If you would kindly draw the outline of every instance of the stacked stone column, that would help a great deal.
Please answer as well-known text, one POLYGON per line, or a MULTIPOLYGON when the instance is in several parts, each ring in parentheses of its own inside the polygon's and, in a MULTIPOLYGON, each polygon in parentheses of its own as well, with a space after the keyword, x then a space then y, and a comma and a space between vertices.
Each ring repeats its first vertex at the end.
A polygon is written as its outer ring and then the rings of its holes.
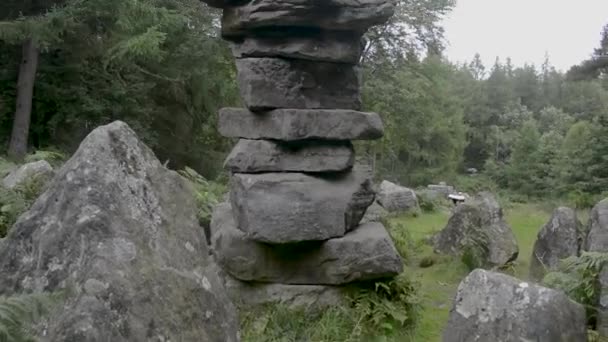
POLYGON ((246 109, 226 108, 219 112, 219 130, 224 136, 241 139, 226 160, 226 167, 232 172, 230 202, 217 207, 213 215, 211 231, 214 251, 219 265, 231 276, 242 281, 296 285, 342 285, 347 283, 395 276, 403 270, 402 262, 385 228, 379 223, 359 224, 375 197, 369 173, 354 166, 355 154, 351 140, 377 139, 383 136, 383 125, 378 114, 361 112, 360 77, 357 65, 362 51, 362 36, 371 26, 385 22, 393 13, 394 5, 392 0, 203 0, 212 6, 223 8, 222 36, 231 42, 238 72, 238 84, 246 109))

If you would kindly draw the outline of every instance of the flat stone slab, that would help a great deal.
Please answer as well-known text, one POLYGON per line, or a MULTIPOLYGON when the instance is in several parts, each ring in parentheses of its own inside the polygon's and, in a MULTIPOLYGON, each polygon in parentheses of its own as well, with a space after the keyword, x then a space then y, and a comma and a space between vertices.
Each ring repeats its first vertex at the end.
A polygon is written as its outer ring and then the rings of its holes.
POLYGON ((353 168, 355 157, 353 145, 348 142, 337 142, 333 143, 320 141, 299 143, 288 143, 266 140, 251 140, 241 139, 227 158, 224 166, 234 173, 250 173, 291 171, 300 172, 339 172, 353 168))
POLYGON ((253 111, 260 111, 281 108, 291 108, 314 109, 320 108, 331 109, 337 108, 357 110, 361 108, 361 101, 359 88, 360 84, 359 69, 353 65, 345 64, 274 58, 245 58, 236 60, 238 74, 237 79, 241 96, 247 108, 253 111))
POLYGON ((562 292, 525 282, 503 274, 481 270, 475 270, 464 279, 459 286, 450 315, 449 321, 444 331, 442 342, 490 342, 499 341, 512 342, 527 341, 550 342, 587 342, 587 327, 584 307, 570 299, 562 292))
POLYGON ((320 241, 343 236, 349 231, 357 227, 369 206, 373 203, 375 195, 369 176, 357 170, 325 177, 307 175, 299 173, 233 174, 231 181, 231 201, 238 226, 250 239, 271 244, 280 244, 313 241, 320 241))
POLYGON ((372 26, 384 23, 394 14, 395 4, 392 0, 258 0, 246 2, 241 6, 225 7, 222 22, 222 32, 225 37, 241 35, 257 29, 270 27, 281 29, 288 27, 296 27, 319 28, 331 30, 365 32, 372 26))
POLYGON ((383 137, 384 127, 379 115, 375 113, 369 113, 350 110, 341 110, 279 109, 262 113, 254 113, 242 108, 225 108, 220 110, 218 128, 223 136, 231 138, 258 139, 271 139, 285 141, 293 141, 317 139, 324 140, 374 140, 383 137))
POLYGON ((212 221, 212 240, 213 252, 219 265, 229 274, 240 280, 298 285, 339 285, 357 281, 368 280, 395 276, 403 271, 403 263, 386 229, 380 223, 369 223, 360 226, 343 237, 322 242, 286 245, 280 246, 261 243, 248 239, 242 231, 236 228, 230 205, 224 202, 215 208, 212 221))
POLYGON ((275 34, 267 34, 261 35, 257 32, 255 36, 246 36, 231 44, 233 55, 237 58, 260 57, 278 57, 294 59, 301 59, 314 61, 356 64, 359 62, 364 46, 362 39, 361 34, 349 32, 315 31, 302 33, 296 30, 293 34, 288 36, 284 34, 279 35, 275 34))

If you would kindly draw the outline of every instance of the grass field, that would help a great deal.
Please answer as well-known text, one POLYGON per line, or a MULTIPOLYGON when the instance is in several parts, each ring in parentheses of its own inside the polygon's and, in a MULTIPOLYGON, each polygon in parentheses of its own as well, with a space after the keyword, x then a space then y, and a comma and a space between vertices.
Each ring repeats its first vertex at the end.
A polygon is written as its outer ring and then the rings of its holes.
MULTIPOLYGON (((449 217, 449 212, 439 212, 430 214, 424 214, 417 217, 401 217, 393 219, 394 223, 401 225, 402 229, 406 229, 414 241, 415 251, 412 253, 406 270, 420 285, 421 311, 418 323, 410 338, 410 342, 429 342, 440 341, 443 328, 447 322, 450 308, 458 285, 468 272, 466 266, 458 259, 437 256, 433 253, 432 248, 424 243, 426 238, 442 229, 445 225, 449 217), (435 263, 432 267, 424 268, 419 266, 420 261, 429 258, 435 259, 435 263)), ((507 221, 511 226, 519 244, 520 254, 514 266, 514 276, 525 280, 528 276, 528 271, 532 250, 538 231, 549 218, 551 213, 534 205, 525 205, 517 204, 505 210, 505 216, 507 221)))

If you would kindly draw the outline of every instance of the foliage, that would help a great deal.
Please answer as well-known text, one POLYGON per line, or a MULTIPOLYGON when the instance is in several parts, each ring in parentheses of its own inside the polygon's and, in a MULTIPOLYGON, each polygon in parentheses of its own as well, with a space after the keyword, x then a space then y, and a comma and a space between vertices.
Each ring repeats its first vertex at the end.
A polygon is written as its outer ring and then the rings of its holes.
POLYGON ((42 317, 47 314, 59 296, 42 293, 44 294, 36 294, 20 295, 8 297, 4 296, 0 297, 0 341, 5 342, 33 342, 36 340, 31 335, 29 330, 34 323, 42 317))
POLYGON ((383 218, 382 221, 383 225, 385 226, 391 237, 394 243, 397 250, 401 256, 405 261, 409 260, 411 258, 414 251, 413 248, 413 241, 411 237, 407 228, 404 224, 395 221, 388 218, 383 218))
POLYGON ((29 163, 44 160, 50 163, 51 165, 56 166, 63 164, 67 160, 66 156, 63 152, 50 150, 38 150, 33 153, 26 156, 23 163, 29 163))
POLYGON ((226 186, 222 184, 206 180, 205 178, 189 167, 187 167, 183 170, 179 171, 179 174, 191 183, 195 191, 195 196, 198 209, 198 214, 197 214, 199 222, 203 227, 208 227, 210 223, 213 208, 222 201, 223 197, 226 192, 226 186))
POLYGON ((461 260, 467 267, 469 271, 472 271, 479 268, 486 268, 489 257, 489 239, 485 232, 486 231, 477 231, 466 235, 465 237, 461 242, 461 260))
POLYGON ((596 309, 595 307, 599 300, 600 290, 598 279, 599 274, 603 267, 608 261, 608 254, 595 252, 583 252, 580 257, 571 257, 563 260, 558 271, 549 273, 545 277, 543 281, 546 286, 563 290, 570 298, 577 302, 582 304, 587 308, 588 320, 593 320, 596 315, 596 309))
POLYGON ((30 179, 19 185, 13 189, 7 189, 0 184, 0 238, 5 236, 21 214, 28 210, 44 189, 45 183, 49 180, 41 176, 37 176, 30 179))

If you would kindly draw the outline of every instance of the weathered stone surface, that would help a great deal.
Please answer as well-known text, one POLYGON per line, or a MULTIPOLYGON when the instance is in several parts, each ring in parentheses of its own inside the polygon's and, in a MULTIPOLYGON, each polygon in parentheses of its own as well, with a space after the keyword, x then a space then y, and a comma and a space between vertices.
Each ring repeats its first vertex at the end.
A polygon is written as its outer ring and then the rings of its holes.
POLYGON ((510 226, 504 221, 502 209, 492 194, 488 193, 480 193, 473 199, 457 206, 447 225, 438 235, 435 240, 435 248, 438 252, 446 254, 460 254, 469 248, 474 248, 482 254, 483 268, 501 266, 517 258, 519 251, 517 243, 510 226))
POLYGON ((440 185, 428 185, 427 188, 429 191, 434 192, 439 196, 447 197, 449 195, 454 193, 455 191, 453 186, 451 186, 443 184, 438 184, 440 185))
POLYGON ((5 239, 0 242, 0 294, 9 295, 14 293, 67 290, 67 297, 58 310, 46 319, 43 341, 88 341, 92 342, 163 341, 238 341, 238 325, 236 313, 216 273, 209 270, 212 264, 202 232, 197 222, 193 191, 179 175, 164 168, 149 149, 139 141, 131 129, 121 121, 93 130, 75 154, 59 171, 55 178, 29 211, 20 217, 5 239))
POLYGON ((389 216, 389 212, 380 205, 379 205, 376 200, 372 205, 368 207, 366 212, 362 220, 361 219, 361 224, 371 222, 382 222, 382 219, 387 217, 389 216))
POLYGON ((533 280, 541 280, 547 271, 555 270, 559 265, 560 260, 573 256, 578 256, 583 242, 582 229, 582 225, 578 219, 575 211, 569 208, 561 207, 554 211, 552 216, 539 232, 533 249, 530 268, 530 274, 533 280))
POLYGON ((587 234, 585 246, 585 251, 600 252, 604 253, 608 252, 608 198, 598 203, 591 211, 587 230, 587 234))
POLYGON ((394 276, 400 273, 403 268, 402 260, 385 228, 380 223, 369 223, 360 226, 343 237, 320 242, 284 245, 272 245, 256 242, 247 238, 241 230, 237 229, 230 205, 225 203, 215 207, 212 223, 213 251, 219 265, 229 274, 240 280, 302 285, 339 285, 361 280, 366 280, 394 276))
POLYGON ((223 36, 230 36, 239 35, 255 29, 271 27, 281 29, 285 27, 302 27, 319 28, 331 30, 365 32, 372 26, 384 23, 394 14, 395 2, 391 0, 326 0, 322 1, 314 0, 255 0, 241 6, 225 8, 222 22, 223 36))
POLYGON ((359 89, 359 72, 356 66, 345 64, 307 61, 303 60, 292 60, 276 58, 245 58, 236 60, 238 74, 237 78, 241 96, 247 108, 253 111, 260 111, 281 108, 321 109, 332 109, 337 108, 359 110, 361 106, 361 101, 359 89))
POLYGON ((375 113, 369 113, 347 110, 321 110, 291 109, 280 109, 262 113, 253 113, 245 109, 237 108, 225 108, 220 111, 218 127, 220 132, 223 136, 233 138, 258 139, 271 139, 285 141, 314 140, 372 140, 383 137, 384 127, 379 115, 375 113))
POLYGON ((350 171, 343 174, 320 177, 296 173, 234 174, 231 181, 231 201, 238 226, 250 239, 262 242, 278 244, 312 241, 319 241, 342 236, 348 231, 358 226, 367 209, 372 203, 375 196, 369 176, 358 171, 350 171))
POLYGON ((317 31, 303 34, 296 32, 292 35, 284 35, 268 34, 262 35, 258 33, 254 36, 246 36, 231 44, 233 55, 237 58, 260 57, 278 57, 294 59, 301 59, 314 61, 355 64, 359 62, 364 46, 362 42, 361 34, 350 32, 317 31))
POLYGON ((238 173, 281 172, 285 171, 306 172, 336 172, 348 170, 353 167, 355 156, 352 144, 348 142, 323 142, 319 141, 292 143, 264 140, 249 140, 241 139, 226 160, 225 167, 233 172, 238 173))
POLYGON ((293 310, 298 310, 302 309, 314 311, 321 311, 346 303, 346 297, 341 288, 335 286, 315 285, 298 285, 276 284, 243 282, 228 275, 224 279, 224 285, 230 297, 235 305, 242 309, 249 309, 270 304, 281 304, 293 310))
POLYGON ((562 292, 527 283, 506 275, 482 270, 475 270, 464 279, 459 286, 450 315, 449 321, 444 331, 443 342, 516 342, 527 341, 550 342, 587 342, 585 310, 583 306, 572 301, 562 292))
POLYGON ((2 185, 6 188, 13 189, 25 183, 29 180, 40 177, 46 181, 50 180, 54 176, 54 171, 51 165, 46 161, 43 160, 39 161, 25 164, 9 173, 2 181, 2 185))
POLYGON ((385 209, 390 212, 401 212, 418 211, 420 210, 416 194, 414 190, 401 186, 385 180, 381 183, 377 198, 378 203, 385 209))

